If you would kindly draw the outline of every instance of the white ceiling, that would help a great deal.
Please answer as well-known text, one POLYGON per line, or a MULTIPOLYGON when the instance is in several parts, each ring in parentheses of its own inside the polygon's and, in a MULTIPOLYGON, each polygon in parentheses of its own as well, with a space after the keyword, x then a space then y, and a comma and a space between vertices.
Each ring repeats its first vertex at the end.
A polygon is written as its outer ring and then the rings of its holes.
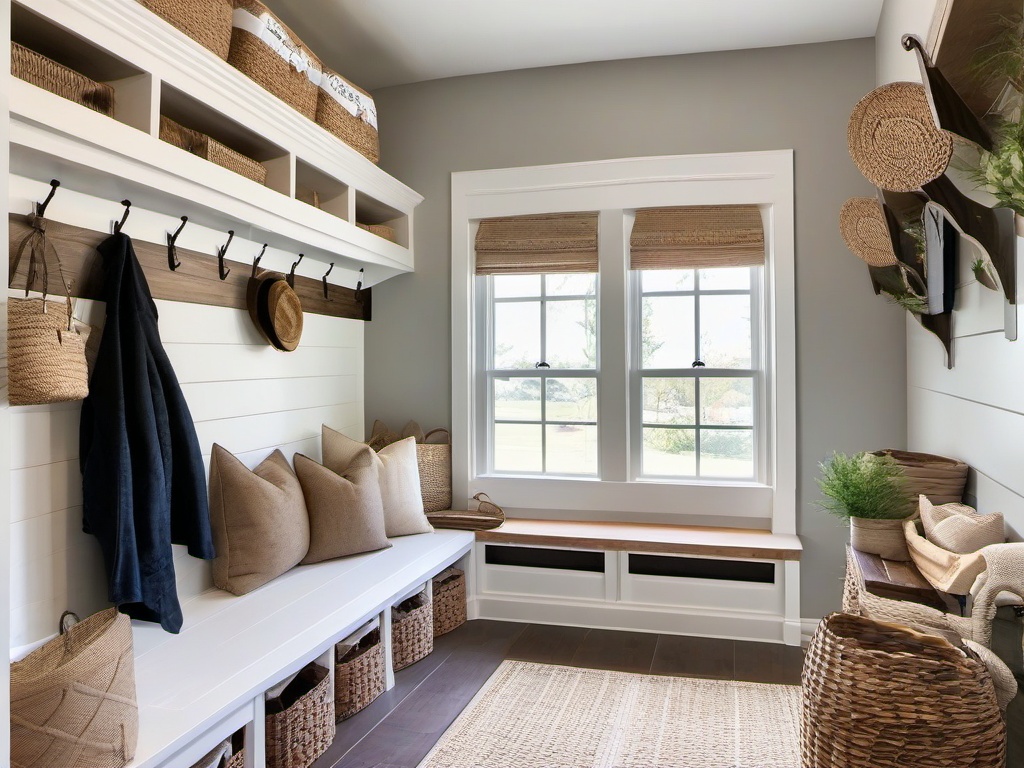
POLYGON ((368 89, 454 76, 584 62, 821 42, 874 36, 883 0, 266 0, 279 16, 330 66, 355 83, 368 89))

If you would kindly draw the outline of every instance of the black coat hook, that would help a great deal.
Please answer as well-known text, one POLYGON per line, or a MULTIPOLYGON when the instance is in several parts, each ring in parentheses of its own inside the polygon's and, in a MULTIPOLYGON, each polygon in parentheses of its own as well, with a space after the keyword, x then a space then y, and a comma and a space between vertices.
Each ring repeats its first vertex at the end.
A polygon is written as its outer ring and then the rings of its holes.
POLYGON ((360 276, 355 289, 354 296, 356 300, 361 302, 363 298, 362 295, 362 279, 364 275, 364 269, 360 267, 359 274, 360 276))
POLYGON ((328 283, 327 278, 333 269, 334 267, 334 262, 331 262, 329 268, 322 278, 323 286, 323 292, 325 300, 330 300, 328 292, 328 283))
POLYGON ((228 239, 226 243, 218 249, 218 270, 220 280, 225 280, 230 273, 231 269, 225 269, 224 260, 226 253, 234 237, 234 230, 228 230, 228 239))
POLYGON ((255 258, 253 262, 251 275, 254 279, 257 274, 257 268, 269 244, 264 243, 260 252, 255 258))
POLYGON ((167 255, 168 261, 168 266, 171 271, 175 271, 181 264, 176 255, 176 241, 188 220, 188 216, 180 216, 181 223, 174 233, 167 233, 167 239, 168 251, 167 255))
POLYGON ((304 259, 304 254, 299 253, 297 260, 292 264, 290 272, 286 279, 290 287, 294 288, 295 271, 297 266, 304 259))
POLYGON ((35 205, 35 212, 37 216, 42 217, 45 215, 45 211, 48 205, 54 196, 56 189, 60 186, 61 182, 55 178, 50 181, 50 190, 44 201, 35 205))
POLYGON ((132 204, 130 200, 126 199, 121 201, 121 203, 125 208, 121 221, 114 224, 114 233, 119 235, 130 213, 130 209, 132 204))

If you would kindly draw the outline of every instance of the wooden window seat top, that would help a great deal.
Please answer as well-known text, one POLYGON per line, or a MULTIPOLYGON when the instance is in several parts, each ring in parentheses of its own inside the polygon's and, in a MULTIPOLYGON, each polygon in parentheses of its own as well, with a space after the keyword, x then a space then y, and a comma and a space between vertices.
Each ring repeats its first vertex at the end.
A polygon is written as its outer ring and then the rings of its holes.
POLYGON ((609 551, 620 551, 680 555, 694 555, 729 558, 799 561, 803 545, 795 534, 779 534, 764 530, 714 527, 612 522, 517 519, 509 518, 500 528, 476 532, 476 541, 488 543, 528 545, 609 551))

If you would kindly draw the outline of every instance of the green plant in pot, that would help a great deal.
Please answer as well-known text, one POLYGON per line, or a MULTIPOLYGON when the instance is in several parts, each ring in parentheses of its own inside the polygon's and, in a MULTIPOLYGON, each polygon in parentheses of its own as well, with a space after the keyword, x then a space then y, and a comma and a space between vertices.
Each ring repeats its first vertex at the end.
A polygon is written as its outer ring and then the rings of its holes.
POLYGON ((891 560, 909 560, 903 529, 903 521, 915 513, 914 501, 903 487, 903 469, 892 457, 862 453, 851 456, 835 452, 831 458, 819 464, 820 473, 818 484, 824 497, 818 504, 826 511, 849 521, 851 528, 851 544, 856 550, 872 553, 891 560))

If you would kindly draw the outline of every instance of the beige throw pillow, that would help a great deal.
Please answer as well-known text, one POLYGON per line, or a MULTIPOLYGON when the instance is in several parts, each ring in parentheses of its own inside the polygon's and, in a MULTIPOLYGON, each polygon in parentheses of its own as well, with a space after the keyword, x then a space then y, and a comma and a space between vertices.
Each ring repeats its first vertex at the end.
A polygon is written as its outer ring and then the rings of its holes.
POLYGON ((302 563, 307 564, 392 547, 385 534, 383 509, 372 449, 365 445, 363 450, 358 452, 342 474, 338 474, 301 454, 294 454, 295 470, 301 484, 309 517, 310 545, 302 563))
POLYGON ((211 524, 217 556, 213 562, 214 585, 237 595, 246 594, 288 571, 302 560, 309 546, 309 522, 300 484, 282 452, 277 449, 252 471, 220 445, 213 444, 210 475, 210 502, 211 524))
MULTIPOLYGON (((386 446, 374 455, 383 506, 386 534, 390 537, 429 532, 434 530, 425 516, 420 488, 415 439, 410 437, 386 446)), ((325 466, 335 472, 342 474, 356 453, 367 446, 323 425, 322 430, 322 449, 325 466)))
POLYGON ((970 506, 953 503, 942 505, 934 505, 922 494, 919 498, 921 517, 927 540, 951 552, 962 554, 976 552, 987 545, 1005 542, 1005 527, 1002 513, 979 514, 970 506))

